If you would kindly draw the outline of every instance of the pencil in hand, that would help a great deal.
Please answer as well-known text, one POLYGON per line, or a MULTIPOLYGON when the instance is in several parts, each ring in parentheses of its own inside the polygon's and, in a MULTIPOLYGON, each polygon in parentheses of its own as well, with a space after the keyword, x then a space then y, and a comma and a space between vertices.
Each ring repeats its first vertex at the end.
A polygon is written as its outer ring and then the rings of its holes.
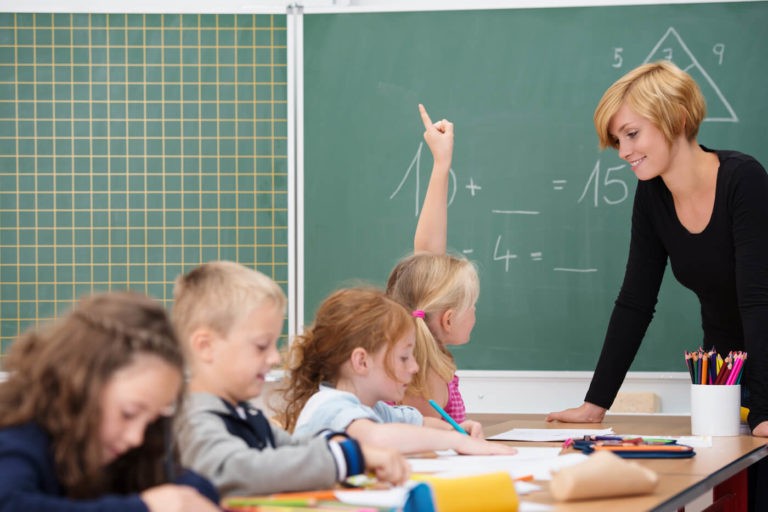
POLYGON ((443 419, 447 422, 458 432, 465 435, 469 435, 442 407, 430 398, 429 403, 440 415, 443 419))

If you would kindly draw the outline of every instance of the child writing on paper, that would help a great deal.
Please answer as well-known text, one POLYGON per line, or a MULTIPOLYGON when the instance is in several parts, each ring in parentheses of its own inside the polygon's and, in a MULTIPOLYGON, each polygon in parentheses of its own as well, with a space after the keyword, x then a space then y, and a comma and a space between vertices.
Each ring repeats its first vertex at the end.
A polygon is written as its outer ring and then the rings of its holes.
POLYGON ((479 280, 475 266, 462 256, 447 254, 447 199, 453 148, 453 124, 444 119, 435 123, 431 121, 423 105, 418 105, 425 129, 424 138, 432 153, 434 162, 431 176, 414 237, 414 254, 401 260, 390 274, 387 285, 387 294, 413 312, 416 319, 416 343, 415 354, 419 368, 410 384, 403 403, 414 406, 425 416, 436 417, 438 413, 427 401, 433 398, 456 422, 464 422, 466 418, 464 401, 460 393, 455 361, 446 346, 467 344, 475 322, 475 307, 479 294, 479 280))
POLYGON ((507 446, 486 441, 478 436, 480 431, 471 424, 466 426, 470 435, 460 434, 444 421, 426 417, 410 406, 394 406, 385 402, 401 402, 408 384, 419 368, 413 356, 415 335, 413 318, 403 307, 377 289, 351 288, 334 292, 320 305, 313 324, 291 344, 287 361, 287 379, 284 391, 286 426, 303 435, 312 434, 326 429, 345 430, 355 439, 378 446, 396 447, 404 453, 451 449, 463 454, 513 454, 516 450, 507 446))
POLYGON ((184 389, 182 351, 163 307, 144 295, 129 293, 105 293, 83 299, 67 314, 47 327, 26 332, 15 341, 6 359, 9 379, 0 385, 0 512, 26 511, 209 512, 217 510, 218 495, 211 483, 188 471, 181 471, 171 450, 170 426, 184 389))
POLYGON ((172 318, 188 354, 190 377, 190 391, 179 424, 179 445, 183 462, 212 480, 223 496, 263 494, 329 488, 348 477, 371 470, 383 481, 399 484, 408 478, 409 468, 402 456, 393 450, 368 447, 344 436, 328 436, 300 439, 269 423, 264 414, 247 403, 260 395, 267 374, 279 361, 277 343, 282 331, 286 299, 280 286, 264 274, 233 262, 220 261, 203 264, 176 280, 172 318))

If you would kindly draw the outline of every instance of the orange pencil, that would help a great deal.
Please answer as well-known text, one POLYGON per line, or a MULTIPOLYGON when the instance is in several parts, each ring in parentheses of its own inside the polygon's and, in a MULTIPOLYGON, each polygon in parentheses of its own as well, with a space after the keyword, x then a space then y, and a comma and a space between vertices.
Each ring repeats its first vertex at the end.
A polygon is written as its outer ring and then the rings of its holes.
MULTIPOLYGON (((336 500, 334 489, 328 489, 324 490, 297 492, 280 493, 267 496, 272 499, 302 499, 322 501, 331 501, 336 500)), ((356 490, 354 489, 344 489, 347 490, 356 490)))

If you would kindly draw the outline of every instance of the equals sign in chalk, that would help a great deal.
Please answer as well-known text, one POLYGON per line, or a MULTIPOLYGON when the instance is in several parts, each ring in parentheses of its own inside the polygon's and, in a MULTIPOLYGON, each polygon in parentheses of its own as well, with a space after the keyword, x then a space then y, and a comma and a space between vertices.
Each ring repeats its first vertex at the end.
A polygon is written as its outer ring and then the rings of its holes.
POLYGON ((567 180, 552 180, 554 190, 563 190, 564 186, 567 182, 567 180))

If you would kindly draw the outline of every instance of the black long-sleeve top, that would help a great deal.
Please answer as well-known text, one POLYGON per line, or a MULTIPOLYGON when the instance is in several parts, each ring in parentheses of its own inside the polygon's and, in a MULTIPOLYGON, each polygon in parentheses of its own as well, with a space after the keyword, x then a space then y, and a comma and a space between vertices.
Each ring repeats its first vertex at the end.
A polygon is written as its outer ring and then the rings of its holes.
POLYGON ((638 183, 634 201, 630 247, 624 280, 610 320, 601 354, 585 401, 606 408, 610 407, 635 356, 653 315, 667 260, 677 280, 696 294, 700 302, 705 347, 714 346, 721 355, 733 350, 748 351, 742 382, 750 391, 750 412, 748 420, 751 428, 768 419, 768 173, 754 158, 734 151, 714 151, 720 159, 713 212, 709 223, 701 233, 691 235, 678 220, 671 194, 660 177, 638 183))

